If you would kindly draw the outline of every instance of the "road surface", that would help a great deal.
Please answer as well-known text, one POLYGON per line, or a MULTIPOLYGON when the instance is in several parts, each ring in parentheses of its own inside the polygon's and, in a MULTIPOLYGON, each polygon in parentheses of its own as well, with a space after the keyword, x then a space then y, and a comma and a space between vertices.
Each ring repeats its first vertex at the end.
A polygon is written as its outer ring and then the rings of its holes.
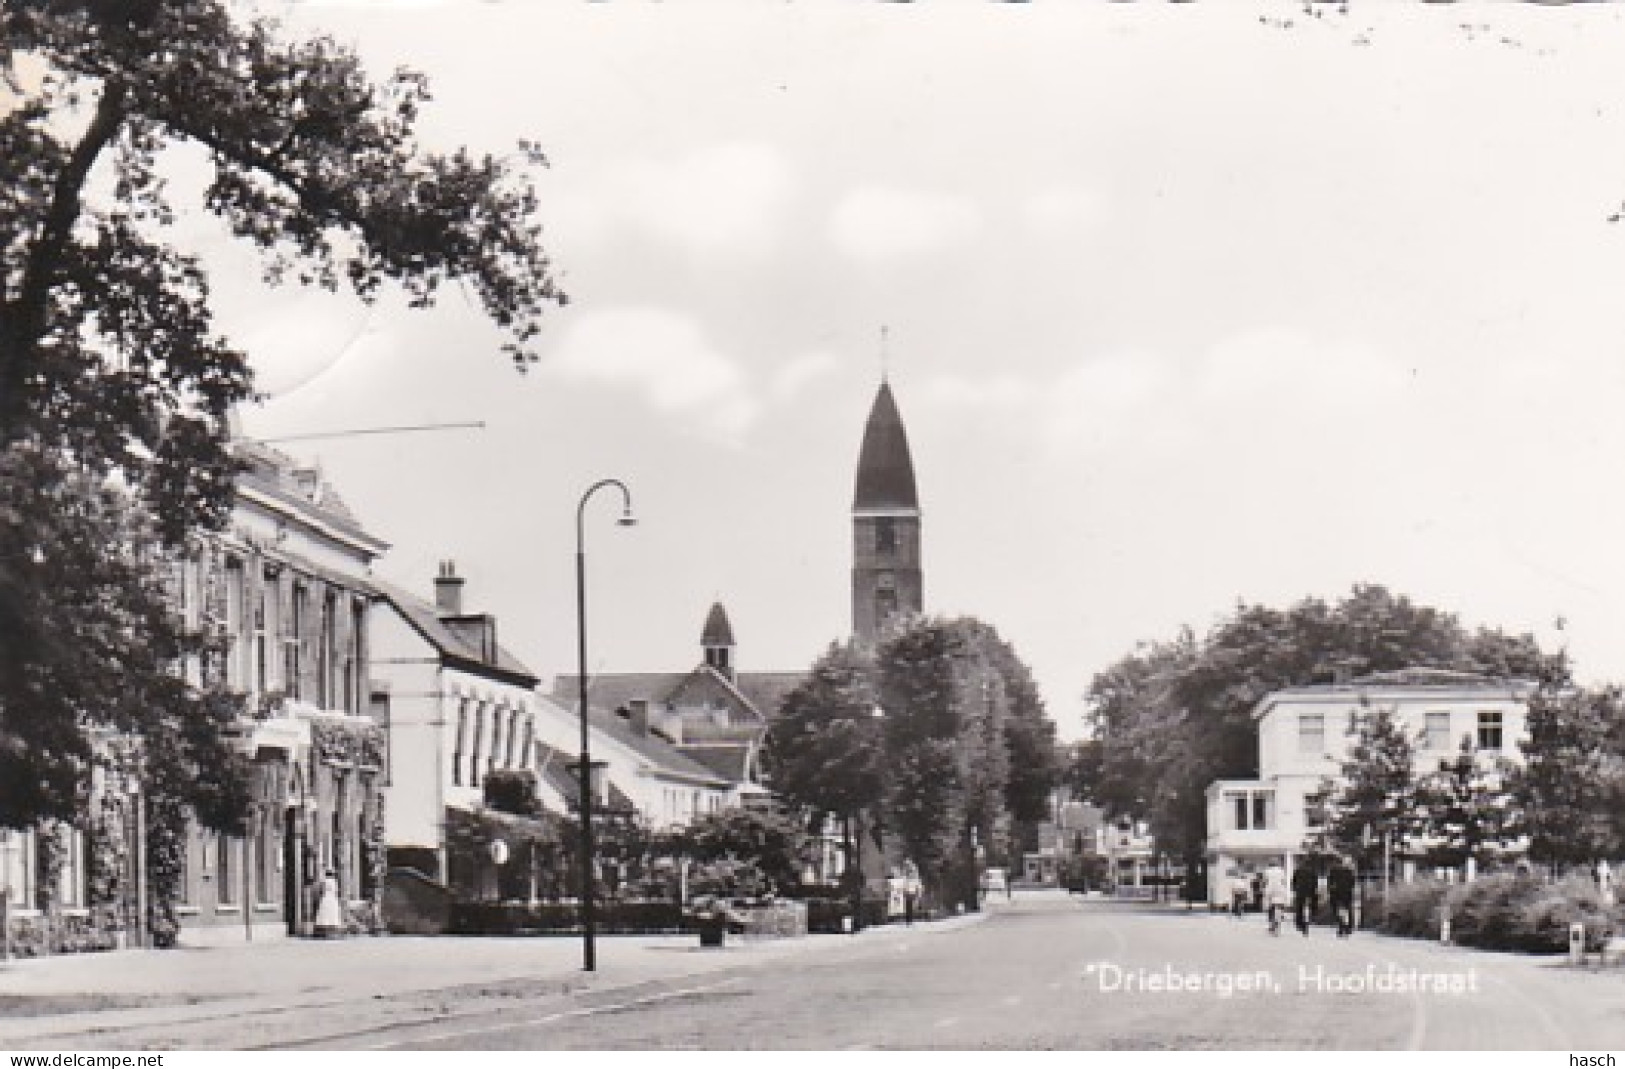
MULTIPOLYGON (((1156 906, 1084 901, 1058 893, 1020 892, 981 918, 712 951, 684 944, 644 952, 640 971, 606 939, 600 973, 591 978, 538 974, 436 991, 338 997, 319 1005, 212 1014, 207 1005, 190 1008, 193 1017, 29 1043, 58 1049, 223 1048, 338 1049, 780 1048, 785 1049, 944 1048, 1031 1049, 1539 1049, 1580 1051, 1625 1048, 1625 968, 1577 971, 1554 959, 1488 953, 1367 935, 1339 941, 1328 928, 1270 937, 1261 921, 1156 906)), ((468 943, 426 940, 425 955, 455 954, 468 943)))

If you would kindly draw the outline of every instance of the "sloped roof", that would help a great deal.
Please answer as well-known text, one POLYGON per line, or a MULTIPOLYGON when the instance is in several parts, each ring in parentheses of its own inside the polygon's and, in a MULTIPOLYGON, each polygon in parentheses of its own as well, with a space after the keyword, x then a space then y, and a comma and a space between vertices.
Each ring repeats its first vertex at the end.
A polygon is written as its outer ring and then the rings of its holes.
POLYGON ((538 771, 539 777, 568 803, 575 799, 578 792, 578 782, 567 766, 577 759, 538 740, 534 740, 539 766, 538 771))
POLYGON ((746 783, 749 778, 751 746, 744 744, 725 744, 721 745, 685 745, 678 748, 685 756, 711 770, 714 774, 735 783, 746 783))
POLYGON ((640 733, 615 714, 595 709, 590 711, 589 721, 592 726, 638 754, 661 771, 674 775, 716 782, 720 779, 711 769, 688 757, 671 744, 657 737, 640 733))
POLYGON ((882 382, 868 417, 858 463, 853 507, 854 511, 919 508, 914 472, 905 428, 888 383, 882 382))
POLYGON ((736 674, 735 686, 748 701, 769 721, 776 718, 785 697, 808 677, 808 672, 753 672, 736 674))
POLYGON ((244 465, 236 479, 237 485, 251 488, 290 507, 318 515, 334 527, 354 536, 384 544, 366 531, 348 505, 322 476, 318 468, 302 465, 291 456, 263 443, 238 437, 232 441, 232 453, 244 465))
MULTIPOLYGON (((637 700, 662 703, 688 676, 688 672, 672 673, 622 673, 591 675, 588 679, 588 705, 596 709, 613 710, 637 700)), ((573 711, 578 703, 579 676, 572 674, 555 676, 552 700, 573 711)))
POLYGON ((466 630, 454 629, 442 620, 436 607, 391 584, 375 580, 372 584, 377 592, 394 607, 409 624, 445 658, 462 668, 478 672, 493 672, 509 677, 510 681, 526 687, 535 687, 540 678, 498 643, 494 661, 486 661, 478 644, 469 640, 466 630))
POLYGON ((1299 685, 1272 691, 1259 700, 1252 713, 1254 719, 1260 718, 1278 703, 1295 699, 1329 701, 1358 699, 1363 700, 1381 696, 1377 692, 1427 692, 1431 700, 1450 700, 1450 692, 1473 695, 1497 694, 1523 700, 1539 685, 1529 680, 1496 677, 1470 672, 1422 667, 1412 667, 1403 669, 1366 675, 1345 682, 1299 685))
MULTIPOLYGON (((636 700, 648 701, 653 705, 667 702, 697 676, 714 675, 733 690, 765 720, 774 719, 785 696, 806 678, 806 672, 738 672, 731 683, 707 666, 702 665, 685 672, 647 673, 613 673, 590 676, 588 682, 588 704, 594 708, 612 710, 625 706, 636 700)), ((555 677, 551 698, 568 709, 575 709, 578 699, 578 677, 572 673, 555 677)))

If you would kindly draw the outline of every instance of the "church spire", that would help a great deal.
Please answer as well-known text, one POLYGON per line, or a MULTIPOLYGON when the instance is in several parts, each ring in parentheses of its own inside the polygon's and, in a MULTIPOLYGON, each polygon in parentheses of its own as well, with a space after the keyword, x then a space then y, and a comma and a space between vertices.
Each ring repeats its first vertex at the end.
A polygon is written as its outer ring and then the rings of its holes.
POLYGON ((853 512, 918 510, 917 490, 907 435, 889 383, 883 380, 872 406, 866 426, 858 463, 853 512))
POLYGON ((857 467, 853 507, 854 560, 853 567, 853 634, 861 644, 874 644, 891 618, 919 613, 923 606, 923 581, 920 551, 921 521, 918 494, 906 430, 888 381, 881 381, 865 429, 857 467))

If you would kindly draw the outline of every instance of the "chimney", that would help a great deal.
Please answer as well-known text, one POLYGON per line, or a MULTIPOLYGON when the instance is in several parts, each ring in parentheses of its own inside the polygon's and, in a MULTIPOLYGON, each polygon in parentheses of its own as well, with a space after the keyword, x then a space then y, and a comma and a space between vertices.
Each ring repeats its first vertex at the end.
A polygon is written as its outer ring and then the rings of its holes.
POLYGON ((635 699, 628 702, 630 725, 633 731, 640 736, 648 736, 650 732, 649 705, 648 701, 643 699, 635 699))
POLYGON ((456 575, 454 561, 446 560, 440 563, 439 574, 435 580, 435 591, 437 610, 441 616, 458 616, 462 614, 462 589, 464 580, 456 575))

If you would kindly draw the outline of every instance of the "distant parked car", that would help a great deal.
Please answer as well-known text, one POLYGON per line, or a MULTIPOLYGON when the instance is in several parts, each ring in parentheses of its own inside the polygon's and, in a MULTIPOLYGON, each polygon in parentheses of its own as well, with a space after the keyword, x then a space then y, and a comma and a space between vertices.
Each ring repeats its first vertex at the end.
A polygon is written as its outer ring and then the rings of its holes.
POLYGON ((985 870, 982 881, 982 888, 985 893, 1008 893, 1009 889, 1008 876, 1004 868, 991 867, 985 870))

